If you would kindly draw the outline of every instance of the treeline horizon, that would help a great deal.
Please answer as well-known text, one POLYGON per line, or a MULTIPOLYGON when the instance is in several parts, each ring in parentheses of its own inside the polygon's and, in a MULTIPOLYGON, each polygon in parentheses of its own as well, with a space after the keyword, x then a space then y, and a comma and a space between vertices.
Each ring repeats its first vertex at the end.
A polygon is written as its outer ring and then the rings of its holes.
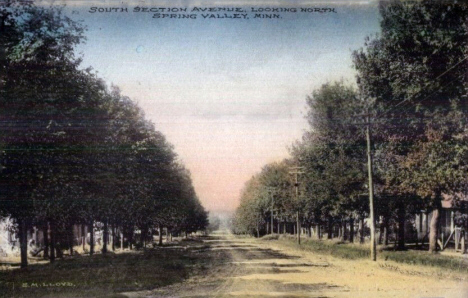
POLYGON ((234 233, 246 233, 259 236, 273 231, 271 225, 273 215, 274 223, 289 225, 290 233, 296 220, 308 228, 316 225, 319 236, 325 231, 331 239, 332 229, 338 225, 342 239, 346 239, 348 225, 351 234, 347 240, 353 241, 354 225, 358 220, 361 224, 360 234, 363 238, 364 219, 369 217, 369 188, 366 125, 370 130, 371 155, 373 160, 372 175, 373 179, 376 222, 383 236, 379 241, 387 245, 390 232, 394 234, 400 250, 405 248, 405 223, 414 219, 421 211, 432 212, 429 239, 429 251, 436 253, 443 199, 450 200, 454 208, 459 208, 455 215, 455 224, 467 229, 467 213, 463 204, 468 184, 467 170, 468 162, 468 87, 468 24, 468 7, 463 3, 425 1, 395 1, 380 1, 380 32, 366 38, 362 48, 352 51, 353 67, 357 71, 356 85, 346 84, 342 81, 325 83, 306 98, 309 129, 291 148, 291 157, 283 161, 266 165, 246 183, 233 223, 234 233), (298 196, 295 195, 294 172, 299 172, 298 196))
MULTIPOLYGON (((52 261, 66 249, 73 251, 72 225, 87 225, 92 232, 95 222, 103 223, 104 242, 102 252, 106 253, 109 227, 120 230, 131 244, 137 242, 134 238, 135 228, 141 231, 139 242, 151 240, 156 227, 161 232, 164 227, 171 233, 191 233, 208 227, 208 217, 195 192, 189 172, 178 159, 173 147, 145 116, 141 108, 129 98, 121 94, 117 86, 110 87, 89 68, 81 66, 81 57, 75 54, 75 47, 85 40, 85 26, 65 16, 60 8, 37 7, 32 4, 12 0, 0 4, 0 217, 12 219, 20 239, 21 267, 27 266, 27 232, 34 226, 43 231, 45 244, 44 256, 52 261)), ((94 252, 93 240, 91 239, 90 255, 94 252)))

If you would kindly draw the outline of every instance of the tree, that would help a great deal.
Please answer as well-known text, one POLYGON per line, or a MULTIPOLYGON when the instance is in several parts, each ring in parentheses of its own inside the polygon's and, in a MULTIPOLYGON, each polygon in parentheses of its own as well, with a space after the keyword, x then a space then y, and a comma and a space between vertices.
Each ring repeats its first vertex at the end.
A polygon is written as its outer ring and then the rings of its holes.
MULTIPOLYGON (((460 67, 466 65, 467 37, 467 28, 466 23, 468 8, 464 3, 455 3, 426 1, 410 2, 393 1, 380 3, 381 23, 381 36, 366 39, 365 48, 354 52, 354 63, 358 73, 358 83, 364 95, 374 100, 379 122, 375 134, 381 156, 386 156, 376 162, 377 166, 386 169, 389 164, 384 161, 394 161, 396 168, 392 176, 386 175, 384 184, 390 187, 399 185, 399 189, 390 192, 397 192, 407 198, 420 197, 423 204, 433 210, 430 239, 430 251, 435 252, 439 224, 442 194, 457 195, 465 181, 461 174, 466 168, 466 136, 465 132, 467 104, 465 95, 466 79, 466 68, 460 67)), ((407 199, 403 199, 403 205, 409 205, 407 199)))
POLYGON ((306 99, 309 107, 307 118, 311 129, 303 137, 302 142, 296 144, 293 148, 293 156, 305 170, 305 188, 303 196, 310 223, 319 224, 323 221, 329 220, 329 227, 328 236, 331 237, 331 229, 334 219, 344 225, 347 218, 352 220, 357 210, 366 209, 360 205, 364 204, 359 195, 363 190, 366 175, 365 168, 365 145, 362 127, 356 124, 356 115, 363 113, 363 104, 356 92, 352 87, 345 86, 342 82, 324 84, 306 99))
POLYGON ((26 231, 31 224, 37 207, 36 202, 42 179, 50 174, 50 169, 43 166, 44 160, 54 161, 56 155, 49 149, 52 144, 61 142, 67 137, 64 129, 69 123, 69 110, 60 110, 77 98, 73 97, 76 85, 70 87, 70 82, 78 73, 79 59, 75 58, 73 48, 83 40, 83 26, 62 15, 60 9, 48 9, 19 4, 13 0, 1 4, 0 17, 0 29, 2 48, 0 66, 2 70, 0 77, 1 92, 0 97, 0 117, 2 124, 0 139, 0 147, 3 151, 3 173, 1 182, 4 187, 1 209, 8 210, 9 215, 18 222, 20 231, 22 267, 27 266, 27 254, 26 231), (74 90, 65 96, 63 90, 74 90))
POLYGON ((190 233, 208 226, 207 214, 197 197, 188 172, 177 161, 173 148, 151 122, 145 119, 144 113, 132 100, 121 95, 117 87, 108 88, 105 82, 97 77, 90 68, 82 70, 80 58, 75 57, 74 48, 84 40, 83 27, 62 14, 61 9, 36 7, 13 1, 1 3, 0 18, 0 59, 0 118, 2 126, 0 130, 0 187, 0 215, 10 217, 18 224, 21 237, 22 268, 27 265, 26 229, 34 224, 43 227, 46 243, 46 249, 52 262, 67 247, 73 254, 73 240, 70 233, 74 224, 89 225, 91 238, 90 255, 94 252, 94 226, 97 221, 102 223, 104 235, 103 253, 107 252, 108 225, 119 226, 127 234, 131 247, 136 226, 141 230, 141 243, 145 242, 149 231, 156 226, 178 226, 190 233))
POLYGON ((261 186, 258 175, 253 177, 248 181, 246 182, 241 194, 240 206, 236 210, 233 225, 233 229, 235 233, 240 234, 242 233, 255 234, 259 237, 261 232, 261 228, 266 222, 263 215, 264 211, 259 199, 260 196, 261 186))

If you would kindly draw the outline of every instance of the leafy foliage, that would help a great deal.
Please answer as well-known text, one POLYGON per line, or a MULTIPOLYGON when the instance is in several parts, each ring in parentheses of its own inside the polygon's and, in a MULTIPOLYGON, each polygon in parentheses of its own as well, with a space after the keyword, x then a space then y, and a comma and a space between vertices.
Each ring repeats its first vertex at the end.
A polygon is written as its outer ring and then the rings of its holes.
MULTIPOLYGON (((2 70, 0 77, 0 158, 1 172, 0 213, 28 226, 49 224, 52 235, 58 237, 74 224, 87 224, 97 221, 125 229, 131 234, 137 228, 146 232, 159 225, 192 232, 208 227, 207 214, 197 198, 188 172, 178 162, 173 148, 145 117, 141 109, 131 100, 121 94, 117 87, 108 88, 90 69, 81 69, 81 59, 75 56, 75 46, 83 42, 85 29, 82 24, 65 17, 60 9, 38 7, 13 1, 1 3, 0 24, 2 49, 0 63, 2 70)), ((64 243, 65 239, 51 239, 55 243, 64 243)))

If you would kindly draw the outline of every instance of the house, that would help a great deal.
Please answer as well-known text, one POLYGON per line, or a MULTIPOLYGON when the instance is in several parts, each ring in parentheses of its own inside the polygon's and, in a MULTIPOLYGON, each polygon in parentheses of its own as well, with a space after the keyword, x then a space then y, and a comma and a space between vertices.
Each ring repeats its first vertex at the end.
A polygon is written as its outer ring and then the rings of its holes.
POLYGON ((0 258, 6 258, 12 256, 19 256, 20 253, 18 243, 19 239, 16 234, 12 231, 11 222, 9 218, 0 219, 0 258))
MULTIPOLYGON (((14 231, 12 219, 8 218, 0 219, 0 260, 12 257, 20 257, 20 250, 19 235, 14 231)), ((90 235, 88 226, 82 225, 73 225, 73 243, 75 247, 75 250, 79 250, 82 252, 87 250, 90 243, 90 235)), ((28 253, 33 256, 39 253, 44 246, 44 239, 43 230, 33 226, 28 232, 27 238, 28 244, 28 253)), ((96 223, 97 229, 94 230, 95 245, 100 246, 102 243, 102 230, 99 226, 99 223, 96 223)))
MULTIPOLYGON (((468 196, 461 196, 461 200, 456 204, 454 199, 452 196, 443 194, 442 204, 442 208, 440 216, 440 225, 439 229, 440 233, 439 238, 439 245, 442 250, 446 248, 449 244, 453 244, 454 249, 464 251, 466 240, 464 227, 456 225, 456 212, 462 212, 466 213, 468 205, 468 196)), ((430 223, 432 219, 432 212, 423 210, 423 211, 416 215, 415 221, 418 238, 418 242, 423 243, 427 242, 429 238, 430 227, 430 223)))

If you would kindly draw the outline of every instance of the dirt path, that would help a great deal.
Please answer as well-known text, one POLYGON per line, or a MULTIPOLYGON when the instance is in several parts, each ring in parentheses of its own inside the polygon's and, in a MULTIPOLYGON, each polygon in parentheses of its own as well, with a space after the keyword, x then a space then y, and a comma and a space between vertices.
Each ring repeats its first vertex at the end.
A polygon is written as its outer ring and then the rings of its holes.
POLYGON ((274 241, 269 242, 252 239, 237 239, 227 234, 211 240, 206 240, 201 249, 210 251, 215 260, 204 276, 194 276, 185 282, 150 291, 125 293, 127 297, 454 297, 468 297, 468 285, 466 276, 443 276, 435 269, 397 264, 392 262, 348 261, 287 248, 274 241))

